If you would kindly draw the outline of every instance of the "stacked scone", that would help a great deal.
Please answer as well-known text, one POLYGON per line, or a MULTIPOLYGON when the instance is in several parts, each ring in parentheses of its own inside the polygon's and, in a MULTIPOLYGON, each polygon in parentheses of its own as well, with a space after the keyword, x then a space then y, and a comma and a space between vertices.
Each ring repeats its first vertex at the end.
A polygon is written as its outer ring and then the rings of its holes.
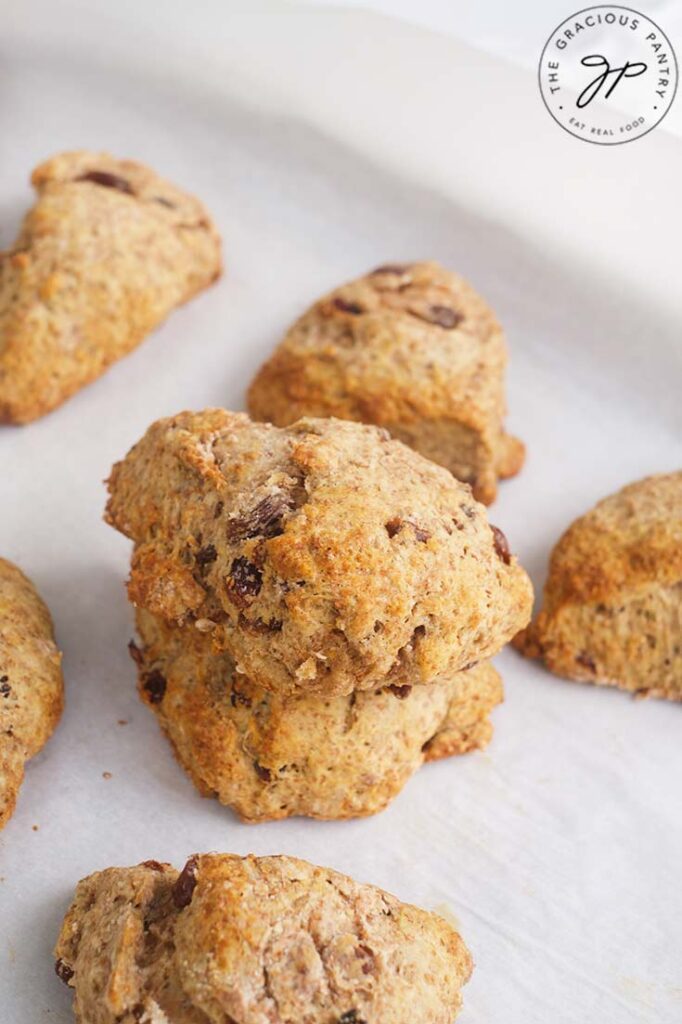
POLYGON ((252 422, 246 415, 211 409, 156 422, 111 474, 107 520, 135 542, 128 593, 136 608, 141 645, 133 645, 143 699, 155 711, 179 758, 202 793, 214 794, 249 821, 303 814, 324 819, 370 814, 383 808, 423 762, 485 744, 489 736, 488 712, 502 698, 499 677, 488 661, 530 619, 531 583, 466 485, 376 427, 330 419, 304 419, 285 429, 252 422))

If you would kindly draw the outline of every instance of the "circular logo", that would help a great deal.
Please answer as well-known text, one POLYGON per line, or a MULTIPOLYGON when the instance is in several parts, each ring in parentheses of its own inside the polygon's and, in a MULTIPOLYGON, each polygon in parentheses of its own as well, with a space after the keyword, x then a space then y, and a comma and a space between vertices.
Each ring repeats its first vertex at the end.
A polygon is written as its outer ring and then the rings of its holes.
POLYGON ((660 122, 671 106, 677 88, 678 72, 676 56, 666 35, 651 19, 630 8, 614 5, 600 5, 579 11, 561 23, 550 36, 542 52, 539 68, 540 90, 547 109, 561 127, 583 141, 605 145, 618 145, 643 136, 660 122))

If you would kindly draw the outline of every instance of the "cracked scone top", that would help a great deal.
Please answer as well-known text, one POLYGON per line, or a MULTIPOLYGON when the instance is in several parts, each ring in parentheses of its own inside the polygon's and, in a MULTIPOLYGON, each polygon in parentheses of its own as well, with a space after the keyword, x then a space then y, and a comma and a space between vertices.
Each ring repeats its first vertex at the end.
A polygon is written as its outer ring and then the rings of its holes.
POLYGON ((523 465, 524 445, 504 432, 505 399, 504 382, 507 352, 502 331, 491 309, 466 281, 432 261, 382 267, 325 295, 297 320, 251 384, 247 403, 252 417, 284 426, 304 416, 331 416, 380 425, 430 459, 449 468, 457 478, 471 483, 476 498, 489 504, 495 497, 498 479, 514 475, 523 465))
POLYGON ((286 698, 252 685, 246 677, 236 674, 230 655, 212 653, 210 638, 191 627, 173 627, 139 608, 136 621, 142 647, 130 646, 139 670, 139 693, 146 704, 154 711, 179 760, 203 795, 214 795, 248 822, 282 819, 296 814, 331 820, 372 814, 382 810, 426 760, 434 760, 486 746, 492 732, 489 713, 502 699, 502 682, 492 665, 486 662, 455 675, 451 680, 426 686, 394 686, 326 699, 313 695, 286 698))
POLYGON ((63 924, 55 950, 57 974, 74 989, 74 1012, 80 1024, 267 1024, 451 1024, 461 1004, 461 989, 471 974, 471 958, 459 934, 439 916, 403 903, 373 886, 360 884, 339 873, 285 856, 261 858, 213 854, 191 857, 181 872, 152 860, 132 868, 111 868, 82 879, 63 924))
POLYGON ((13 564, 0 558, 0 830, 13 814, 26 762, 42 748, 58 723, 63 707, 63 684, 60 654, 54 640, 52 621, 48 610, 29 579, 13 564))
POLYGON ((129 589, 132 602, 176 624, 189 624, 211 635, 216 651, 227 650, 252 683, 286 695, 302 691, 339 695, 379 685, 425 683, 495 654, 528 621, 533 594, 528 577, 509 552, 502 535, 488 524, 484 508, 472 499, 470 488, 377 428, 335 420, 303 420, 285 429, 251 422, 247 416, 217 409, 158 421, 111 472, 107 520, 135 542, 129 589))
POLYGON ((515 645, 529 657, 542 657, 551 671, 574 680, 610 685, 653 696, 682 700, 682 472, 645 478, 608 497, 571 525, 552 552, 542 608, 532 625, 515 639, 515 645))
POLYGON ((141 164, 100 153, 81 151, 61 154, 38 166, 31 177, 38 194, 11 250, 0 254, 0 422, 26 423, 49 412, 131 350, 177 306, 211 283, 220 273, 220 239, 202 204, 141 164))

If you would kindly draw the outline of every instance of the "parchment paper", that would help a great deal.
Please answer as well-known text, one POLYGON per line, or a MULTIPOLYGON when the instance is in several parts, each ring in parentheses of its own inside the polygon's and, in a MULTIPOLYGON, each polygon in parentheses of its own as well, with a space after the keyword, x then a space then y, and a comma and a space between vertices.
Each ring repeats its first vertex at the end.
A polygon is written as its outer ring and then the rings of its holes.
POLYGON ((466 993, 462 1024, 674 1024, 682 1019, 680 707, 559 680, 507 650, 496 660, 506 683, 506 703, 494 714, 495 738, 487 751, 423 768, 385 814, 359 822, 240 825, 228 809, 197 795, 135 693, 133 666, 126 651, 133 623, 123 590, 130 547, 101 521, 106 474, 153 419, 182 409, 218 405, 241 409, 247 382, 289 322, 322 291, 383 261, 431 257, 465 273, 494 305, 507 329, 511 349, 509 426, 529 444, 528 466, 503 487, 491 514, 540 585, 549 550, 565 526, 600 497, 639 476, 681 467, 678 212, 682 145, 658 133, 611 153, 564 136, 542 110, 531 76, 384 19, 285 8, 191 5, 10 3, 0 41, 0 233, 6 246, 31 198, 26 179, 34 164, 55 150, 88 146, 142 159, 204 198, 224 235, 227 273, 220 283, 174 316, 139 349, 50 417, 23 429, 0 428, 0 551, 31 575, 52 609, 64 658, 68 700, 62 725, 28 770, 16 814, 0 837, 0 1021, 15 1024, 71 1021, 70 995, 53 974, 50 952, 76 880, 95 869, 153 858, 181 864, 189 853, 208 850, 294 854, 344 871, 456 919, 478 965, 466 993))

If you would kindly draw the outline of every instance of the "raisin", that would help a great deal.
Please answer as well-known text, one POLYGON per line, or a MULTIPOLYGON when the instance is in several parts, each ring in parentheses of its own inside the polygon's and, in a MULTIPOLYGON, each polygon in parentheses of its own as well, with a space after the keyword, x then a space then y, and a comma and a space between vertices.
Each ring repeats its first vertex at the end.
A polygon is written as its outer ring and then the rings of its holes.
POLYGON ((504 533, 497 527, 491 524, 490 528, 493 534, 493 540, 495 551, 500 559, 508 566, 511 562, 511 555, 508 542, 504 533))
POLYGON ((385 528, 391 540, 402 529, 404 525, 408 525, 412 527, 416 540, 423 543, 427 542, 431 536, 430 532, 424 529, 417 524, 410 520, 402 520, 398 518, 386 522, 385 528))
POLYGON ((216 560, 218 556, 217 551, 214 545, 210 544, 199 549, 194 557, 197 564, 202 569, 216 560))
POLYGON ((345 1012, 338 1018, 338 1024, 368 1024, 365 1019, 360 1017, 356 1009, 352 1009, 345 1012))
POLYGON ((218 501, 215 506, 213 514, 214 518, 218 518, 222 513, 224 508, 224 504, 222 501, 218 501))
POLYGON ((385 525, 385 529, 390 539, 392 539, 401 529, 403 524, 401 520, 397 519, 389 520, 385 525))
POLYGON ((84 181, 94 183, 104 187, 111 188, 127 194, 133 195, 134 193, 130 183, 125 179, 117 175, 103 171, 93 170, 83 174, 76 179, 78 181, 84 181))
POLYGON ((372 275, 401 275, 411 269, 411 264, 386 264, 378 267, 372 271, 372 275))
POLYGON ((364 308, 358 303, 344 299, 340 297, 338 297, 333 300, 333 304, 335 308, 343 312, 346 312, 355 315, 361 314, 365 312, 364 308))
POLYGON ((446 329, 451 329, 455 327, 462 321, 463 317, 450 307, 441 305, 431 305, 425 312, 421 312, 417 315, 428 322, 446 329))
POLYGON ((408 697, 412 689, 412 685, 399 685, 391 684, 388 688, 398 699, 403 700, 408 697))
POLYGON ((153 201, 158 203, 168 208, 173 209, 175 208, 175 204, 169 200, 165 198, 160 196, 155 196, 157 197, 153 197, 153 201))
POLYGON ((145 692, 150 703, 155 704, 161 703, 165 694, 167 683, 165 678, 161 672, 155 669, 144 675, 142 685, 145 692))
POLYGON ((286 513, 290 512, 294 507, 294 501, 292 496, 281 493, 265 496, 252 510, 240 517, 231 520, 228 524, 227 532, 229 540, 241 540, 261 536, 268 539, 281 535, 283 531, 282 521, 286 513))
POLYGON ((595 673, 596 671, 596 665, 593 659, 590 655, 583 651, 576 656, 575 661, 590 672, 595 673))
POLYGON ((272 779, 272 772, 267 768, 261 765, 256 761, 254 761, 254 767, 257 774, 260 779, 265 782, 270 782, 272 779))
POLYGON ((254 564, 241 555, 233 560, 227 584, 228 594, 235 604, 244 605, 259 594, 262 584, 262 573, 254 564))
POLYGON ((248 696, 238 691, 233 689, 230 695, 230 700, 232 707, 237 707, 237 705, 241 705, 249 709, 252 705, 252 701, 248 696))
POLYGON ((8 676, 0 677, 0 696, 5 698, 9 697, 11 691, 11 687, 8 681, 8 676))
POLYGON ((196 874, 197 868, 197 857, 196 855, 189 858, 177 879, 172 890, 172 898, 175 905, 178 909, 182 909, 188 906, 191 902, 197 882, 196 874))
POLYGON ((68 985, 69 981, 74 977, 74 970, 70 967, 60 958, 55 962, 55 972, 62 982, 68 985))
POLYGON ((131 639, 128 645, 128 650, 131 657, 138 666, 141 666, 143 662, 143 657, 142 650, 137 645, 135 641, 131 639))
POLYGON ((476 515, 476 510, 472 506, 466 505, 461 505, 460 508, 469 519, 474 519, 476 515))
POLYGON ((283 625, 282 620, 276 619, 272 619, 267 622, 260 617, 252 620, 248 619, 242 612, 239 616, 239 627, 248 632, 257 635, 264 635, 281 631, 283 625))
POLYGON ((158 861, 152 859, 142 862, 142 866, 154 871, 159 872, 163 872, 164 868, 158 861))

